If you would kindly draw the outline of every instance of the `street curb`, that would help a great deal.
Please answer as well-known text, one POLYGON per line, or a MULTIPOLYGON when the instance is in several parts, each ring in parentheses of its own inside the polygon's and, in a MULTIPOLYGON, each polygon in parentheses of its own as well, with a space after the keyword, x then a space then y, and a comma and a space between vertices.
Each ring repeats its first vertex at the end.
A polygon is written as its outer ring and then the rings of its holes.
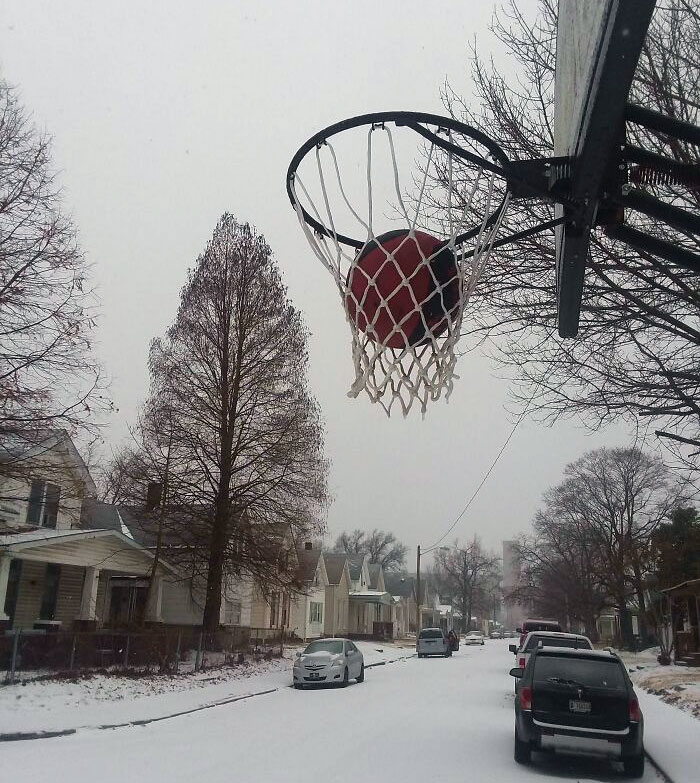
POLYGON ((270 689, 240 696, 231 697, 187 710, 148 719, 137 720, 114 724, 105 724, 93 726, 81 726, 76 728, 56 731, 34 732, 21 732, 0 734, 0 742, 20 741, 38 739, 45 739, 71 735, 83 730, 105 730, 129 727, 144 726, 157 722, 174 718, 225 705, 276 692, 281 689, 276 687, 270 689))
POLYGON ((645 754, 647 758, 651 764, 655 769, 664 779, 668 783, 674 783, 673 779, 649 753, 645 747, 645 754))
MULTIPOLYGON (((280 686, 240 696, 230 697, 183 711, 147 719, 129 721, 115 724, 105 724, 93 726, 83 726, 64 730, 4 733, 0 733, 0 742, 10 742, 52 738, 72 735, 85 730, 106 730, 130 727, 143 726, 162 721, 237 702, 272 693, 281 690, 280 686)), ((383 661, 366 665, 366 669, 395 663, 415 657, 415 654, 388 661, 383 661)))

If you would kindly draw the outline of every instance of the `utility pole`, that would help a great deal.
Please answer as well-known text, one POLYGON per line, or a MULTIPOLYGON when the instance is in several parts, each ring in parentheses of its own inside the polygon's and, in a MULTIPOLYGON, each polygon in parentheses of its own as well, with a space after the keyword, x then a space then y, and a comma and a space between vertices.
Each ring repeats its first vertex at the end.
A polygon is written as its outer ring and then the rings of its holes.
POLYGON ((420 574, 421 552, 420 544, 417 547, 416 574, 416 639, 418 639, 421 621, 421 583, 420 574))

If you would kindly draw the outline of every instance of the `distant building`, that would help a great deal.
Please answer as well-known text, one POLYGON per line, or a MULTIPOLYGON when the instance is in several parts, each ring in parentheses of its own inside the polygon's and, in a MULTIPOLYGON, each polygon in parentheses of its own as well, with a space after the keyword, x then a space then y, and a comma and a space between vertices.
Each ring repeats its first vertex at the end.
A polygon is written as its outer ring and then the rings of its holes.
POLYGON ((509 597, 518 586, 520 579, 520 564, 516 541, 503 541, 503 581, 504 625, 506 629, 511 630, 520 627, 529 614, 528 608, 509 597))

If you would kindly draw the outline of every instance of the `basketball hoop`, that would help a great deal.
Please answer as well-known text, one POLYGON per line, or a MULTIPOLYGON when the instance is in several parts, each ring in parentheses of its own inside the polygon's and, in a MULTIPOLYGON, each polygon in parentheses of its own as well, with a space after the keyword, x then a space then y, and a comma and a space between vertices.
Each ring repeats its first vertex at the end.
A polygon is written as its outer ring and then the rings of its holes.
MULTIPOLYGON (((561 225, 557 254, 557 300, 560 337, 576 336, 590 231, 599 226, 612 238, 688 270, 700 271, 700 255, 684 244, 655 237, 625 222, 625 211, 642 214, 675 229, 700 238, 700 216, 633 186, 681 185, 696 193, 700 185, 700 167, 627 144, 605 145, 601 152, 588 136, 592 164, 585 153, 511 162, 500 147, 484 133, 451 118, 416 112, 383 112, 355 117, 331 126, 313 136, 295 153, 287 173, 287 191, 313 252, 334 277, 350 328, 355 376, 348 395, 354 397, 364 391, 388 413, 397 404, 406 416, 416 400, 424 415, 428 401, 450 396, 455 378, 455 347, 460 338, 467 306, 493 249, 561 225), (556 218, 498 239, 497 234, 510 200, 541 199, 557 205, 556 218), (597 178, 584 188, 594 172, 597 178), (350 161, 341 169, 340 158, 350 161)), ((625 120, 692 144, 700 144, 700 128, 639 106, 618 102, 609 105, 596 108, 607 133, 612 110, 625 120)), ((647 18, 637 31, 640 47, 647 18)))
POLYGON ((424 415, 428 401, 450 396, 455 378, 455 347, 460 337, 465 309, 485 267, 510 197, 504 173, 510 162, 501 148, 481 132, 450 118, 414 112, 385 112, 360 116, 335 124, 312 137, 296 152, 287 173, 287 191, 314 254, 334 277, 350 328, 355 378, 347 395, 355 397, 364 391, 388 413, 398 405, 406 416, 416 400, 424 415), (438 207, 433 193, 440 188, 443 204, 438 207), (408 159, 412 172, 401 171, 408 159))

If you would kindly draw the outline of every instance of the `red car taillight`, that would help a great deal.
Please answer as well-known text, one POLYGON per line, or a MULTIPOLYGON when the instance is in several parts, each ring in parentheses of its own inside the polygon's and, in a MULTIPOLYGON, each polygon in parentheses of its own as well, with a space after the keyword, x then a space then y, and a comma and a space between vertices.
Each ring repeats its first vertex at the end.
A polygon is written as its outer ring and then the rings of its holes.
POLYGON ((519 659, 518 666, 521 668, 525 668, 526 664, 526 660, 524 657, 520 657, 519 659))
POLYGON ((635 722, 640 722, 642 717, 641 710, 637 699, 634 695, 629 701, 629 720, 635 722))
POLYGON ((520 708, 524 710, 532 710, 532 691, 530 687, 524 686, 519 689, 519 700, 520 708))

